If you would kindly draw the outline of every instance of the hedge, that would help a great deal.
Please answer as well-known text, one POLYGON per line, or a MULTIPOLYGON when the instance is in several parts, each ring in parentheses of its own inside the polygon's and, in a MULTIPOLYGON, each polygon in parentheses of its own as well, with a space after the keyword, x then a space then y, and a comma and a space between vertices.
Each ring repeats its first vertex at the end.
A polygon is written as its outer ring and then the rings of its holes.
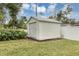
POLYGON ((23 39, 26 38, 27 33, 25 31, 15 30, 0 30, 0 41, 9 40, 23 39))

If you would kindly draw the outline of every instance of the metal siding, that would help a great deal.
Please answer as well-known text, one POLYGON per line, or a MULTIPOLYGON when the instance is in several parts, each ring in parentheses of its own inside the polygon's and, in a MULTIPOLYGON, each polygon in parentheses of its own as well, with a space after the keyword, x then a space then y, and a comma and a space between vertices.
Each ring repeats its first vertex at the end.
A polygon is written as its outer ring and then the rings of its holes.
POLYGON ((40 40, 49 39, 50 39, 53 38, 51 39, 56 38, 60 38, 61 37, 60 33, 61 27, 60 29, 60 24, 54 23, 43 22, 39 22, 39 26, 40 24, 39 29, 39 34, 40 38, 39 36, 40 40))
POLYGON ((36 39, 38 39, 38 24, 36 20, 32 19, 32 21, 31 19, 27 25, 27 27, 28 35, 26 36, 36 39))
POLYGON ((79 26, 62 26, 62 32, 63 38, 64 38, 72 40, 78 40, 79 42, 79 26))
POLYGON ((29 26, 29 33, 30 37, 36 38, 37 34, 37 28, 36 23, 30 23, 29 26))

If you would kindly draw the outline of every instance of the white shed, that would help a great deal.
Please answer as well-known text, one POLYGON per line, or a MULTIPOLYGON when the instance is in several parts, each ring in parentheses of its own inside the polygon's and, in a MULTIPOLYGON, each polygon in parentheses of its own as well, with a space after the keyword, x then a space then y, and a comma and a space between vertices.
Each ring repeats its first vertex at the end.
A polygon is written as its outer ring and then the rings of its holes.
POLYGON ((28 20, 27 27, 28 35, 26 36, 33 38, 33 39, 42 40, 50 39, 57 38, 61 38, 61 23, 53 19, 42 18, 36 17, 32 17, 28 20))

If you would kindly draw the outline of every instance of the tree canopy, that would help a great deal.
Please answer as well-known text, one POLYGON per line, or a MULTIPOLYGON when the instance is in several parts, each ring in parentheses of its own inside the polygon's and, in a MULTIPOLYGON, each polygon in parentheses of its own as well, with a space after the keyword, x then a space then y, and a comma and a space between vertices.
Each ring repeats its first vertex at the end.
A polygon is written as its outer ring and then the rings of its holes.
POLYGON ((4 13, 5 15, 3 8, 5 8, 9 9, 9 13, 12 19, 12 26, 16 26, 16 21, 17 17, 16 16, 18 13, 22 4, 20 3, 1 3, 0 6, 0 20, 3 20, 4 18, 4 13))
POLYGON ((71 5, 72 4, 66 4, 67 7, 66 8, 64 11, 62 10, 57 14, 56 19, 57 20, 62 22, 63 23, 67 23, 65 24, 70 23, 75 22, 73 20, 68 17, 68 15, 70 15, 72 10, 71 5))
POLYGON ((9 13, 12 18, 12 26, 16 26, 16 19, 17 17, 16 16, 18 13, 22 4, 21 3, 17 4, 19 3, 12 3, 10 4, 6 4, 6 8, 8 8, 10 10, 9 13))

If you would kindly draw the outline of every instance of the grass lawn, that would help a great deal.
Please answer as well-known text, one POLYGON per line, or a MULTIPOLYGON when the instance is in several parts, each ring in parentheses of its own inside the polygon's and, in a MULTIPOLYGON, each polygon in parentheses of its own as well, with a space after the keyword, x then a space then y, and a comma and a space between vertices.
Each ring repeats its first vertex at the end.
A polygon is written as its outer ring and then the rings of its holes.
POLYGON ((10 56, 18 56, 16 55, 21 56, 45 56, 43 55, 48 56, 50 55, 51 56, 57 55, 55 56, 61 55, 59 56, 66 55, 70 56, 73 55, 79 55, 79 41, 75 41, 63 39, 57 40, 44 41, 40 42, 27 39, 23 39, 19 40, 15 40, 5 41, 0 41, 0 55, 3 56, 3 55, 10 56))

